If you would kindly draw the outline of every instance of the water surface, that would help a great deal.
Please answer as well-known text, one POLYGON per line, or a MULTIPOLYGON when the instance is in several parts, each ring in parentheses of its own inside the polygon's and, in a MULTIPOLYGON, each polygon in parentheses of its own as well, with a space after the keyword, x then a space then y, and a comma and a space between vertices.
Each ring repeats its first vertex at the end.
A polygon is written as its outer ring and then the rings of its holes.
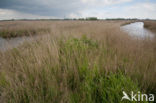
POLYGON ((0 51, 6 51, 6 50, 14 48, 22 44, 26 41, 29 41, 34 39, 34 37, 28 37, 22 36, 24 37, 18 37, 7 39, 1 38, 0 36, 0 51))
MULTIPOLYGON (((140 39, 141 38, 153 38, 155 34, 154 34, 149 30, 145 28, 144 27, 144 23, 142 22, 134 22, 136 23, 132 23, 127 25, 122 26, 121 29, 128 33, 128 34, 132 36, 140 39)), ((27 37, 23 36, 24 37, 18 37, 9 39, 5 39, 0 37, 0 51, 5 51, 9 49, 14 48, 22 44, 26 41, 30 41, 35 39, 40 36, 34 37, 36 36, 31 37, 27 37)))
POLYGON ((150 39, 154 37, 155 34, 153 33, 149 30, 145 28, 144 27, 144 23, 142 22, 134 22, 136 23, 132 23, 127 25, 125 25, 120 28, 129 34, 129 35, 134 37, 137 38, 141 39, 146 38, 150 38, 150 39))

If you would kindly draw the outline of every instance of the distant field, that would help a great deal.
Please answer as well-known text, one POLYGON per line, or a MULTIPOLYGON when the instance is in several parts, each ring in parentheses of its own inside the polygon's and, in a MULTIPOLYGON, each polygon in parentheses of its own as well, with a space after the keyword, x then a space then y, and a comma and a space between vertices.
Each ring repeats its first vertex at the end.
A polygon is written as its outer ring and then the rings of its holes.
MULTIPOLYGON (((120 26, 131 21, 14 21, 10 22, 0 22, 0 28, 1 26, 0 35, 5 38, 25 35, 44 34, 46 35, 32 42, 26 42, 17 48, 12 49, 2 53, 0 51, 0 102, 3 103, 121 103, 122 91, 126 91, 128 94, 131 91, 145 93, 156 93, 156 79, 155 81, 156 73, 156 39, 152 40, 145 39, 143 40, 137 40, 131 37, 124 32, 120 30, 120 26), (24 33, 20 33, 21 29, 24 33)), ((128 103, 125 99, 122 103, 128 103)))
POLYGON ((0 36, 4 38, 8 38, 20 36, 27 36, 43 33, 48 32, 50 31, 49 24, 48 22, 32 21, 1 21, 0 24, 0 36))
MULTIPOLYGON (((8 38, 20 36, 27 36, 34 35, 43 34, 49 32, 53 29, 54 29, 53 27, 56 26, 60 26, 61 28, 62 23, 65 24, 65 23, 68 24, 65 22, 70 22, 74 23, 74 25, 72 25, 72 26, 76 25, 74 26, 83 26, 85 25, 81 25, 81 24, 85 24, 86 25, 87 22, 90 22, 88 21, 83 21, 85 20, 81 21, 76 21, 77 24, 75 25, 75 22, 73 21, 60 21, 62 20, 58 21, 52 21, 49 20, 45 21, 1 21, 0 24, 0 36, 4 38, 8 38), (50 26, 54 26, 52 27, 50 26)), ((130 21, 117 20, 119 21, 110 21, 110 22, 114 22, 118 23, 117 22, 122 25, 128 24, 132 22, 135 22, 133 21, 128 20, 130 21)), ((107 22, 109 21, 100 21, 103 22, 107 22)))

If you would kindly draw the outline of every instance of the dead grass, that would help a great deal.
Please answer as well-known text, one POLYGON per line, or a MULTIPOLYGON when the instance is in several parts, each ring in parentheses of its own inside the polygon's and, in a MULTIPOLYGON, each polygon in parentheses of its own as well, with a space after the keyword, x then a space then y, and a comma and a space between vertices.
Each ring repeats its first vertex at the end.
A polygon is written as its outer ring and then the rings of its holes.
POLYGON ((129 91, 136 91, 140 90, 144 93, 156 93, 156 83, 155 79, 156 73, 156 40, 136 40, 130 37, 126 34, 120 30, 120 25, 124 23, 124 21, 57 21, 53 22, 47 22, 51 28, 51 32, 49 32, 49 35, 43 37, 31 43, 27 43, 15 49, 10 50, 4 53, 0 53, 0 98, 0 102, 23 103, 54 103, 58 102, 60 103, 69 102, 73 103, 74 102, 84 103, 88 102, 92 103, 105 102, 120 102, 122 95, 122 90, 129 91))
POLYGON ((155 33, 156 33, 156 21, 144 21, 144 27, 148 29, 149 29, 155 33))
POLYGON ((20 36, 28 36, 38 34, 42 34, 46 32, 50 32, 49 23, 45 21, 46 22, 42 21, 44 22, 40 21, 2 21, 0 25, 0 36, 4 38, 8 38, 20 36))

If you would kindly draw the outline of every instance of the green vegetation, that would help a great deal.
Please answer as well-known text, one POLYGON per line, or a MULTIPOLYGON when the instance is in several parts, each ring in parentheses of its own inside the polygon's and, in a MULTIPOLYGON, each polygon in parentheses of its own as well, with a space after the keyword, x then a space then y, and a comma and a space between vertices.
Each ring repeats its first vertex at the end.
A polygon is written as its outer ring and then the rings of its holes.
MULTIPOLYGON (((128 77, 119 70, 115 73, 107 72, 100 67, 98 63, 94 60, 88 58, 95 53, 99 49, 99 45, 97 42, 87 38, 88 37, 84 36, 80 39, 72 38, 66 41, 61 40, 59 43, 60 47, 58 56, 59 62, 58 64, 51 64, 50 59, 52 58, 45 58, 44 63, 39 66, 31 65, 36 60, 29 60, 24 54, 24 58, 17 49, 12 50, 12 54, 20 53, 15 56, 16 60, 21 60, 21 62, 15 61, 9 61, 14 65, 10 71, 2 72, 0 80, 0 94, 5 102, 12 103, 50 103, 54 102, 55 103, 59 102, 82 103, 103 103, 107 102, 112 103, 121 101, 122 94, 122 90, 129 91, 133 90, 135 91, 139 90, 138 86, 128 77), (21 68, 15 68, 13 67, 20 67, 21 68), (30 69, 30 65, 32 66, 30 69)), ((31 58, 34 59, 36 58, 31 58)))
MULTIPOLYGON (((74 21, 61 21, 51 24, 52 30, 49 35, 43 36, 34 41, 25 43, 19 47, 12 49, 2 53, 0 51, 0 102, 3 103, 120 103, 123 95, 121 91, 126 91, 128 94, 131 91, 145 93, 151 93, 155 94, 156 92, 155 70, 156 64, 156 59, 155 50, 156 44, 155 40, 135 40, 131 38, 120 30, 119 21, 116 24, 113 20, 112 25, 110 22, 92 21, 94 22, 88 21, 84 22, 80 21, 72 22, 74 21)), ((127 103, 128 101, 124 99, 123 103, 127 103)))
POLYGON ((98 18, 96 17, 90 17, 86 18, 86 20, 98 20, 98 18))

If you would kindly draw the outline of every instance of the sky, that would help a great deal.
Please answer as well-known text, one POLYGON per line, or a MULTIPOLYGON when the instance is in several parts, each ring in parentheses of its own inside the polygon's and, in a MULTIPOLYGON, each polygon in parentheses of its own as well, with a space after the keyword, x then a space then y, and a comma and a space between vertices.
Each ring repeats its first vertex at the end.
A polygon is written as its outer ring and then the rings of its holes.
POLYGON ((56 19, 56 18, 60 19, 67 18, 77 18, 94 17, 98 17, 99 19, 112 18, 129 18, 148 19, 156 19, 156 0, 1 0, 0 3, 0 20, 17 19, 56 19))

